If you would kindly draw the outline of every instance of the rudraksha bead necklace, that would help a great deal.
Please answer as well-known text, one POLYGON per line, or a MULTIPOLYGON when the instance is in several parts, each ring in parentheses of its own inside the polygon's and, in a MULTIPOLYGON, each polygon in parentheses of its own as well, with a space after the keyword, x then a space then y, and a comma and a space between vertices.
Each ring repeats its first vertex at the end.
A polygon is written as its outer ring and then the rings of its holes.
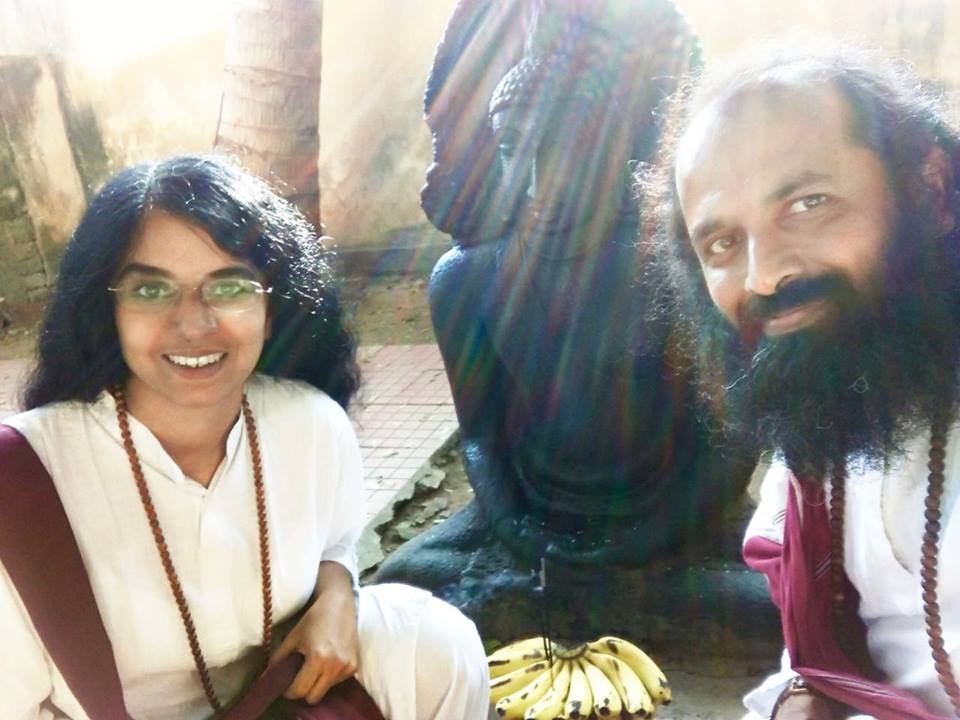
MULTIPOLYGON (((199 644, 194 623, 170 555, 130 432, 126 400, 120 387, 115 387, 110 390, 116 402, 117 416, 123 443, 139 493, 167 579, 179 611, 196 668, 208 701, 215 712, 219 713, 223 707, 213 686, 208 669, 199 644)), ((265 662, 269 657, 272 640, 272 592, 267 520, 261 458, 256 423, 245 394, 241 403, 252 460, 258 526, 263 612, 262 647, 265 662)))
MULTIPOLYGON (((928 639, 938 678, 953 706, 955 714, 960 719, 960 688, 953 674, 949 656, 944 645, 938 594, 938 558, 941 517, 940 505, 945 483, 945 452, 947 436, 947 421, 939 419, 932 424, 928 467, 929 473, 924 515, 925 527, 921 549, 921 586, 928 639)), ((840 639, 844 637, 844 605, 845 599, 843 587, 844 572, 843 565, 844 552, 843 531, 845 471, 837 467, 832 480, 829 508, 831 531, 831 576, 834 629, 840 639)))

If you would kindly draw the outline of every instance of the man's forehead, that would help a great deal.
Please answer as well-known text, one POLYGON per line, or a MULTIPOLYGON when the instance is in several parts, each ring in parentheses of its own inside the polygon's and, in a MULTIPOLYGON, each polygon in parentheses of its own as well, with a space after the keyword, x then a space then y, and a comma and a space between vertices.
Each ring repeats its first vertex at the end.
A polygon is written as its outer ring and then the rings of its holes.
POLYGON ((826 145, 827 140, 843 141, 849 134, 849 106, 845 98, 831 83, 797 83, 757 84, 713 100, 697 112, 678 143, 674 170, 679 184, 699 171, 719 169, 706 166, 719 162, 718 155, 726 162, 730 162, 729 152, 732 147, 744 162, 766 155, 769 149, 791 149, 799 145, 815 150, 826 145))
MULTIPOLYGON (((798 81, 792 82, 760 82, 739 86, 734 90, 712 98, 695 111, 691 121, 681 139, 681 143, 686 143, 689 138, 703 138, 709 134, 719 134, 735 132, 743 129, 754 130, 759 126, 778 125, 778 120, 786 114, 804 116, 814 120, 826 111, 832 116, 846 118, 850 112, 848 102, 839 89, 832 83, 824 81, 798 81)), ((767 132, 775 131, 776 127, 764 127, 767 132)))

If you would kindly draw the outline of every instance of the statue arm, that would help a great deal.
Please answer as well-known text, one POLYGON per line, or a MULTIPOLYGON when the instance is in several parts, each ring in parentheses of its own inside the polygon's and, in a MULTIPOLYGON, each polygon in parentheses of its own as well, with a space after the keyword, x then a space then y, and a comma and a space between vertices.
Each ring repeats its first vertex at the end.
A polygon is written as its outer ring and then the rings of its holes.
POLYGON ((435 266, 429 285, 430 311, 435 333, 445 366, 460 427, 464 467, 480 508, 486 518, 494 522, 517 513, 519 506, 516 483, 509 473, 503 434, 505 421, 505 399, 510 397, 510 379, 499 359, 495 348, 488 334, 482 310, 484 293, 495 273, 490 245, 475 249, 455 247, 446 253, 435 266))

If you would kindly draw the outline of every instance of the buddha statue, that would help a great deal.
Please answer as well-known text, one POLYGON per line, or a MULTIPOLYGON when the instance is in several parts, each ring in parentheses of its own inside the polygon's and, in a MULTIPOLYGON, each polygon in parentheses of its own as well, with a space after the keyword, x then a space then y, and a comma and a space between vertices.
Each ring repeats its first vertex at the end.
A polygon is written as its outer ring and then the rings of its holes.
POLYGON ((437 54, 426 95, 426 117, 434 137, 434 158, 421 201, 432 224, 453 237, 453 247, 436 263, 429 285, 430 312, 458 415, 463 463, 475 497, 467 508, 403 546, 382 565, 377 580, 400 579, 427 587, 462 606, 458 593, 489 593, 493 585, 517 581, 544 561, 563 568, 639 567, 711 531, 742 494, 757 458, 719 443, 704 406, 699 404, 686 359, 673 348, 670 317, 653 312, 638 236, 641 223, 632 175, 638 163, 653 161, 662 107, 682 76, 698 59, 698 46, 685 21, 670 0, 586 0, 491 3, 463 0, 456 8, 437 54))

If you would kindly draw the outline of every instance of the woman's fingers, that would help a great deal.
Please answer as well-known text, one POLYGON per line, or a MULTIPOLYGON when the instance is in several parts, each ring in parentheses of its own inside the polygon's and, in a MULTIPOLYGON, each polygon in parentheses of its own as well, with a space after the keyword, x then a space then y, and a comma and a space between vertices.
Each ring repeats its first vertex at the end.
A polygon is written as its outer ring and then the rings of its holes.
POLYGON ((317 677, 314 684, 303 698, 308 704, 313 705, 319 703, 331 687, 338 682, 330 673, 323 672, 317 677))
POLYGON ((325 657, 316 655, 307 658, 294 680, 283 696, 289 699, 303 699, 310 704, 316 704, 333 685, 353 675, 357 671, 354 666, 335 657, 325 657))
POLYGON ((295 677, 293 681, 284 694, 285 698, 295 700, 305 698, 308 693, 313 687, 323 672, 324 664, 319 657, 314 656, 306 658, 304 663, 295 677))

